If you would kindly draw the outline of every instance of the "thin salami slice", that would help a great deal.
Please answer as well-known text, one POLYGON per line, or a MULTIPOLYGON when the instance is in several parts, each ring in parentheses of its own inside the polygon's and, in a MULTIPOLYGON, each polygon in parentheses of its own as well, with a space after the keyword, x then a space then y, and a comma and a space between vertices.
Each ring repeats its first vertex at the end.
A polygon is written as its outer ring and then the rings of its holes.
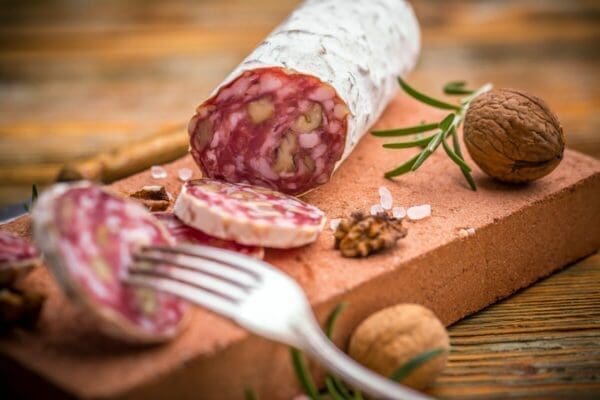
POLYGON ((269 187, 290 194, 301 194, 328 181, 333 172, 350 153, 358 141, 381 114, 398 89, 396 77, 407 73, 415 64, 419 51, 420 41, 418 24, 410 6, 404 0, 306 0, 246 58, 196 111, 189 124, 190 151, 206 177, 269 187))
POLYGON ((265 188, 243 184, 234 184, 208 179, 199 179, 186 182, 183 186, 174 208, 174 212, 183 222, 212 236, 248 245, 278 248, 290 248, 305 245, 316 239, 325 222, 325 217, 322 211, 293 197, 265 188))
POLYGON ((132 260, 132 252, 144 245, 171 245, 175 241, 158 220, 151 215, 143 206, 131 200, 120 198, 99 187, 83 183, 75 185, 58 184, 44 193, 36 202, 32 216, 35 242, 42 252, 49 267, 67 294, 84 306, 98 318, 100 328, 110 335, 133 342, 157 342, 172 338, 181 327, 188 304, 174 296, 144 288, 131 286, 122 281, 132 260))
POLYGON ((39 263, 39 254, 36 248, 30 243, 26 239, 15 236, 5 231, 0 231, 0 287, 10 286, 18 279, 28 273, 35 265, 39 263))
POLYGON ((169 212, 158 212, 153 215, 160 220, 175 239, 179 243, 199 244, 212 246, 234 251, 261 259, 264 257, 264 249, 261 247, 243 245, 233 241, 225 240, 208 235, 201 231, 185 224, 174 214, 169 212))

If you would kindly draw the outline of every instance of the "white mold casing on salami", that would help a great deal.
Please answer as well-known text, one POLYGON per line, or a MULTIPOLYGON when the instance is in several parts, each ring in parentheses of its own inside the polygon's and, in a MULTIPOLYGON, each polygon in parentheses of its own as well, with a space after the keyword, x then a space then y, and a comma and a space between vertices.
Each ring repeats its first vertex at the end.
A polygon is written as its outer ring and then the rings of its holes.
MULTIPOLYGON (((359 140, 378 118, 398 90, 397 77, 405 75, 415 65, 420 47, 420 36, 418 23, 410 5, 405 0, 308 0, 303 3, 256 48, 215 90, 209 99, 199 107, 189 126, 192 153, 206 176, 231 181, 237 177, 230 169, 252 169, 247 163, 220 163, 214 160, 209 169, 202 163, 210 164, 206 156, 195 149, 194 136, 201 129, 198 125, 199 120, 214 111, 214 100, 239 78, 250 72, 266 68, 278 68, 289 73, 298 73, 317 78, 327 86, 334 88, 338 96, 349 108, 343 150, 331 168, 326 169, 332 173, 349 154, 359 140)), ((242 181, 269 187, 291 194, 301 194, 326 181, 329 177, 315 179, 303 187, 295 188, 270 176, 273 172, 262 168, 263 180, 260 176, 261 166, 257 165, 253 172, 257 176, 252 179, 244 177, 242 181)), ((220 138, 210 144, 217 147, 229 145, 220 138)), ((333 152, 332 148, 326 148, 325 153, 333 152)), ((247 99, 249 90, 244 93, 247 99)), ((241 116, 236 115, 233 122, 241 116)))
MULTIPOLYGON (((123 283, 122 279, 126 273, 125 268, 117 270, 118 276, 102 277, 103 271, 97 267, 79 262, 88 255, 102 253, 97 249, 71 247, 70 241, 68 247, 63 247, 64 237, 57 225, 65 215, 57 216, 57 204, 59 212, 72 214, 70 223, 76 225, 78 218, 92 216, 96 213, 92 198, 89 205, 83 204, 66 210, 63 196, 72 190, 97 188, 124 207, 118 209, 133 221, 137 221, 140 225, 132 228, 123 227, 117 219, 103 221, 99 224, 89 224, 116 234, 121 240, 107 240, 106 244, 117 250, 118 258, 121 262, 127 262, 122 257, 129 258, 132 242, 137 245, 150 244, 146 243, 151 235, 140 229, 141 222, 152 227, 160 242, 164 245, 174 244, 174 240, 160 222, 153 217, 143 206, 133 201, 121 198, 86 182, 73 184, 57 184, 43 193, 36 202, 32 212, 33 234, 35 242, 59 285, 70 299, 81 306, 83 311, 91 313, 98 323, 98 328, 109 336, 132 343, 151 343, 162 342, 173 338, 182 328, 188 319, 188 304, 174 296, 144 288, 135 288, 123 283), (135 322, 119 311, 110 302, 138 301, 133 296, 149 294, 153 295, 154 305, 161 311, 166 311, 162 315, 154 314, 142 315, 135 322), (119 298, 115 299, 108 286, 113 278, 112 286, 119 286, 119 298), (101 296, 102 301, 92 296, 101 296)), ((84 243, 88 246, 97 246, 98 236, 94 236, 77 227, 78 243, 84 243)), ((112 266, 107 264, 104 274, 113 274, 112 266)), ((121 303, 120 307, 129 307, 130 303, 121 303)))
POLYGON ((326 219, 322 211, 293 197, 264 188, 242 184, 235 184, 207 179, 199 179, 186 182, 183 186, 174 206, 174 212, 185 224, 200 230, 209 235, 247 245, 277 248, 289 248, 298 247, 313 242, 322 230, 326 219))

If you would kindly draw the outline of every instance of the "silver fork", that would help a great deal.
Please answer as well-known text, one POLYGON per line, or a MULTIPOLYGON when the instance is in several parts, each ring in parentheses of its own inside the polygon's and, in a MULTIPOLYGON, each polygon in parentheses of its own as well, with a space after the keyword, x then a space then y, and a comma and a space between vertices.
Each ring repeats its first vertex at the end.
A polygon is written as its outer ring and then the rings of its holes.
POLYGON ((385 378, 361 366, 342 352, 324 335, 317 322, 302 289, 295 281, 274 267, 263 261, 237 253, 212 247, 182 244, 172 247, 145 246, 135 255, 126 280, 130 284, 148 287, 170 293, 231 319, 240 326, 260 336, 295 347, 305 352, 334 374, 353 386, 376 398, 389 399, 421 400, 430 398, 416 391, 385 378))

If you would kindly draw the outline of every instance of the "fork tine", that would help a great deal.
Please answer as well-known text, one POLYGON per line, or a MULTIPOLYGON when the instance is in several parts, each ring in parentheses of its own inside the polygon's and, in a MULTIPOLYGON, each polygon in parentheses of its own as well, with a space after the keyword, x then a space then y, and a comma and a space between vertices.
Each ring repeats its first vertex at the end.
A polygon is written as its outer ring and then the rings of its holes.
POLYGON ((179 245, 169 247, 163 246, 148 246, 144 249, 151 250, 156 250, 166 252, 185 254, 215 261, 220 264, 224 264, 228 267, 241 271, 253 277, 259 282, 261 279, 261 273, 258 271, 262 269, 264 272, 263 262, 252 257, 229 250, 202 245, 177 244, 179 245))
POLYGON ((165 261, 161 259, 149 259, 145 258, 129 266, 129 273, 153 276, 171 279, 192 285, 215 293, 216 294, 238 301, 246 295, 249 291, 250 287, 241 285, 212 275, 206 274, 200 271, 182 268, 176 264, 169 263, 165 266, 165 261))
POLYGON ((133 256, 135 260, 155 262, 156 263, 163 262, 163 263, 199 272, 231 283, 244 288, 250 287, 257 283, 256 278, 242 271, 226 266, 211 260, 185 254, 177 253, 150 248, 146 248, 133 256))
POLYGON ((233 300, 204 289, 181 282, 169 279, 133 273, 125 277, 125 281, 132 285, 146 287, 160 291, 166 292, 184 299, 222 315, 232 318, 235 316, 237 307, 233 300))

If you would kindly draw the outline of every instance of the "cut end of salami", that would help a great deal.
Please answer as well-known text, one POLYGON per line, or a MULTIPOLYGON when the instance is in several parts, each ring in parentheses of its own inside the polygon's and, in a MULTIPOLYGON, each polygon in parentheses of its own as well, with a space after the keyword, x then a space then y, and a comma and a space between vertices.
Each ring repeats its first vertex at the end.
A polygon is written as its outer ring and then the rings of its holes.
POLYGON ((337 162, 342 156, 346 139, 349 109, 333 87, 312 76, 276 67, 249 70, 221 89, 198 108, 188 127, 192 154, 206 176, 234 183, 242 182, 275 189, 290 194, 301 194, 328 181, 337 162))
POLYGON ((158 220, 162 222, 169 232, 175 239, 179 243, 207 245, 237 252, 255 257, 261 259, 264 257, 264 248, 255 246, 247 246, 233 241, 220 239, 206 234, 199 230, 185 224, 174 214, 169 212, 158 212, 153 214, 158 220))
POLYGON ((17 280, 28 273, 33 267, 39 263, 39 254, 35 247, 24 238, 17 237, 5 231, 0 231, 0 287, 10 286, 17 280))
POLYGON ((37 200, 32 214, 35 242, 42 251, 48 264, 57 280, 69 295, 84 306, 97 317, 101 329, 109 335, 132 342, 145 343, 164 341, 175 336, 182 324, 188 304, 177 297, 145 288, 131 286, 123 282, 134 251, 143 245, 172 245, 174 240, 161 224, 142 206, 132 201, 118 197, 98 187, 84 183, 75 185, 60 184, 47 191, 37 200))
POLYGON ((281 248, 293 248, 313 242, 321 231, 325 222, 324 213, 316 207, 303 202, 291 196, 265 188, 243 184, 234 184, 208 179, 199 179, 186 182, 183 186, 174 208, 175 215, 186 224, 200 230, 209 235, 247 245, 281 248))

